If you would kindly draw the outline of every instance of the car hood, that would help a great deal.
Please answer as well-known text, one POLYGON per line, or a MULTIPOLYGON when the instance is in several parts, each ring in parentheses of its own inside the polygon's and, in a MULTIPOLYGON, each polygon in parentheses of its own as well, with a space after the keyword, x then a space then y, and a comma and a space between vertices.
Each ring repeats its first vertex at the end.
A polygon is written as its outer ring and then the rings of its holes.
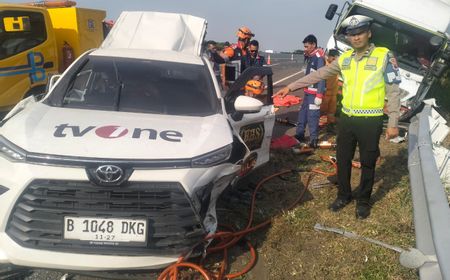
POLYGON ((0 134, 8 140, 28 152, 55 155, 96 158, 119 159, 176 159, 191 158, 215 150, 232 142, 232 134, 226 117, 220 114, 204 117, 155 115, 148 114, 91 110, 75 109, 51 107, 40 102, 26 108, 6 122, 0 129, 0 134))

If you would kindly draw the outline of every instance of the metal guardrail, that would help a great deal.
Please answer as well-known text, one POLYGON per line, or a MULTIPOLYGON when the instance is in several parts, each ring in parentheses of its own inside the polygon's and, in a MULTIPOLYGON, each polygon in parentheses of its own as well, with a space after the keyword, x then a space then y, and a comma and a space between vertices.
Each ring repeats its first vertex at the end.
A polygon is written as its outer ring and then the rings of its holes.
POLYGON ((423 254, 437 257, 438 263, 426 263, 419 268, 420 279, 441 279, 450 280, 450 211, 449 202, 440 178, 438 169, 433 151, 433 145, 430 133, 430 125, 429 121, 432 111, 432 106, 426 104, 423 110, 418 116, 415 116, 409 128, 409 153, 408 164, 414 211, 414 218, 416 237, 416 246, 423 254))

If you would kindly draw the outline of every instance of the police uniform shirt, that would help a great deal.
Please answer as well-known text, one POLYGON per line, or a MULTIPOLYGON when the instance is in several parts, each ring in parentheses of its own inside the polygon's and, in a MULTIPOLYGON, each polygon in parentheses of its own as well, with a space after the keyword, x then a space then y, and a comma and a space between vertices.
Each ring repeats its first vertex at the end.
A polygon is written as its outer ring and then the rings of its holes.
MULTIPOLYGON (((388 127, 397 127, 398 123, 400 104, 400 91, 399 84, 401 81, 397 63, 393 55, 390 51, 386 56, 384 69, 385 91, 385 95, 388 100, 387 107, 389 119, 388 123, 388 127)), ((317 70, 317 71, 310 74, 286 86, 292 91, 301 88, 303 88, 316 83, 323 79, 327 79, 335 75, 340 74, 341 70, 338 59, 330 64, 317 70)), ((369 49, 361 56, 360 60, 370 55, 375 47, 373 44, 370 44, 369 49)), ((356 52, 353 52, 352 59, 356 59, 356 52)))

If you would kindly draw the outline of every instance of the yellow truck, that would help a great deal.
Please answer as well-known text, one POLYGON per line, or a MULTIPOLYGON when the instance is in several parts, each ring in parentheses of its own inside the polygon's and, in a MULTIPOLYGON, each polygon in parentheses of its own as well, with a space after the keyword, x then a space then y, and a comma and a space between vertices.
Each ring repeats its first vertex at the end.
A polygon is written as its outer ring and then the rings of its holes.
POLYGON ((0 4, 0 113, 9 110, 24 97, 44 92, 49 76, 61 72, 77 57, 89 49, 98 47, 103 40, 103 21, 106 15, 106 11, 72 7, 39 7, 27 5, 0 4))

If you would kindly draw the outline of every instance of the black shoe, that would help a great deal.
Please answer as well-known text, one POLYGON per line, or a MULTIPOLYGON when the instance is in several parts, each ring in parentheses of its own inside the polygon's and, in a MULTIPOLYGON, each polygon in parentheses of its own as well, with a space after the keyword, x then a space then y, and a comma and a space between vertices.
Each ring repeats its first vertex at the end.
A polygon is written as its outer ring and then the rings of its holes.
POLYGON ((311 140, 309 143, 309 147, 311 148, 315 148, 314 149, 318 148, 318 146, 319 140, 317 139, 313 139, 315 140, 311 140))
POLYGON ((370 216, 371 207, 370 203, 366 202, 358 201, 356 207, 356 218, 359 219, 365 219, 370 216))
POLYGON ((295 135, 294 137, 300 142, 304 142, 305 140, 305 139, 304 135, 295 135))
POLYGON ((352 199, 347 199, 337 198, 333 203, 329 205, 329 209, 334 212, 337 212, 343 208, 352 201, 350 200, 352 199))

